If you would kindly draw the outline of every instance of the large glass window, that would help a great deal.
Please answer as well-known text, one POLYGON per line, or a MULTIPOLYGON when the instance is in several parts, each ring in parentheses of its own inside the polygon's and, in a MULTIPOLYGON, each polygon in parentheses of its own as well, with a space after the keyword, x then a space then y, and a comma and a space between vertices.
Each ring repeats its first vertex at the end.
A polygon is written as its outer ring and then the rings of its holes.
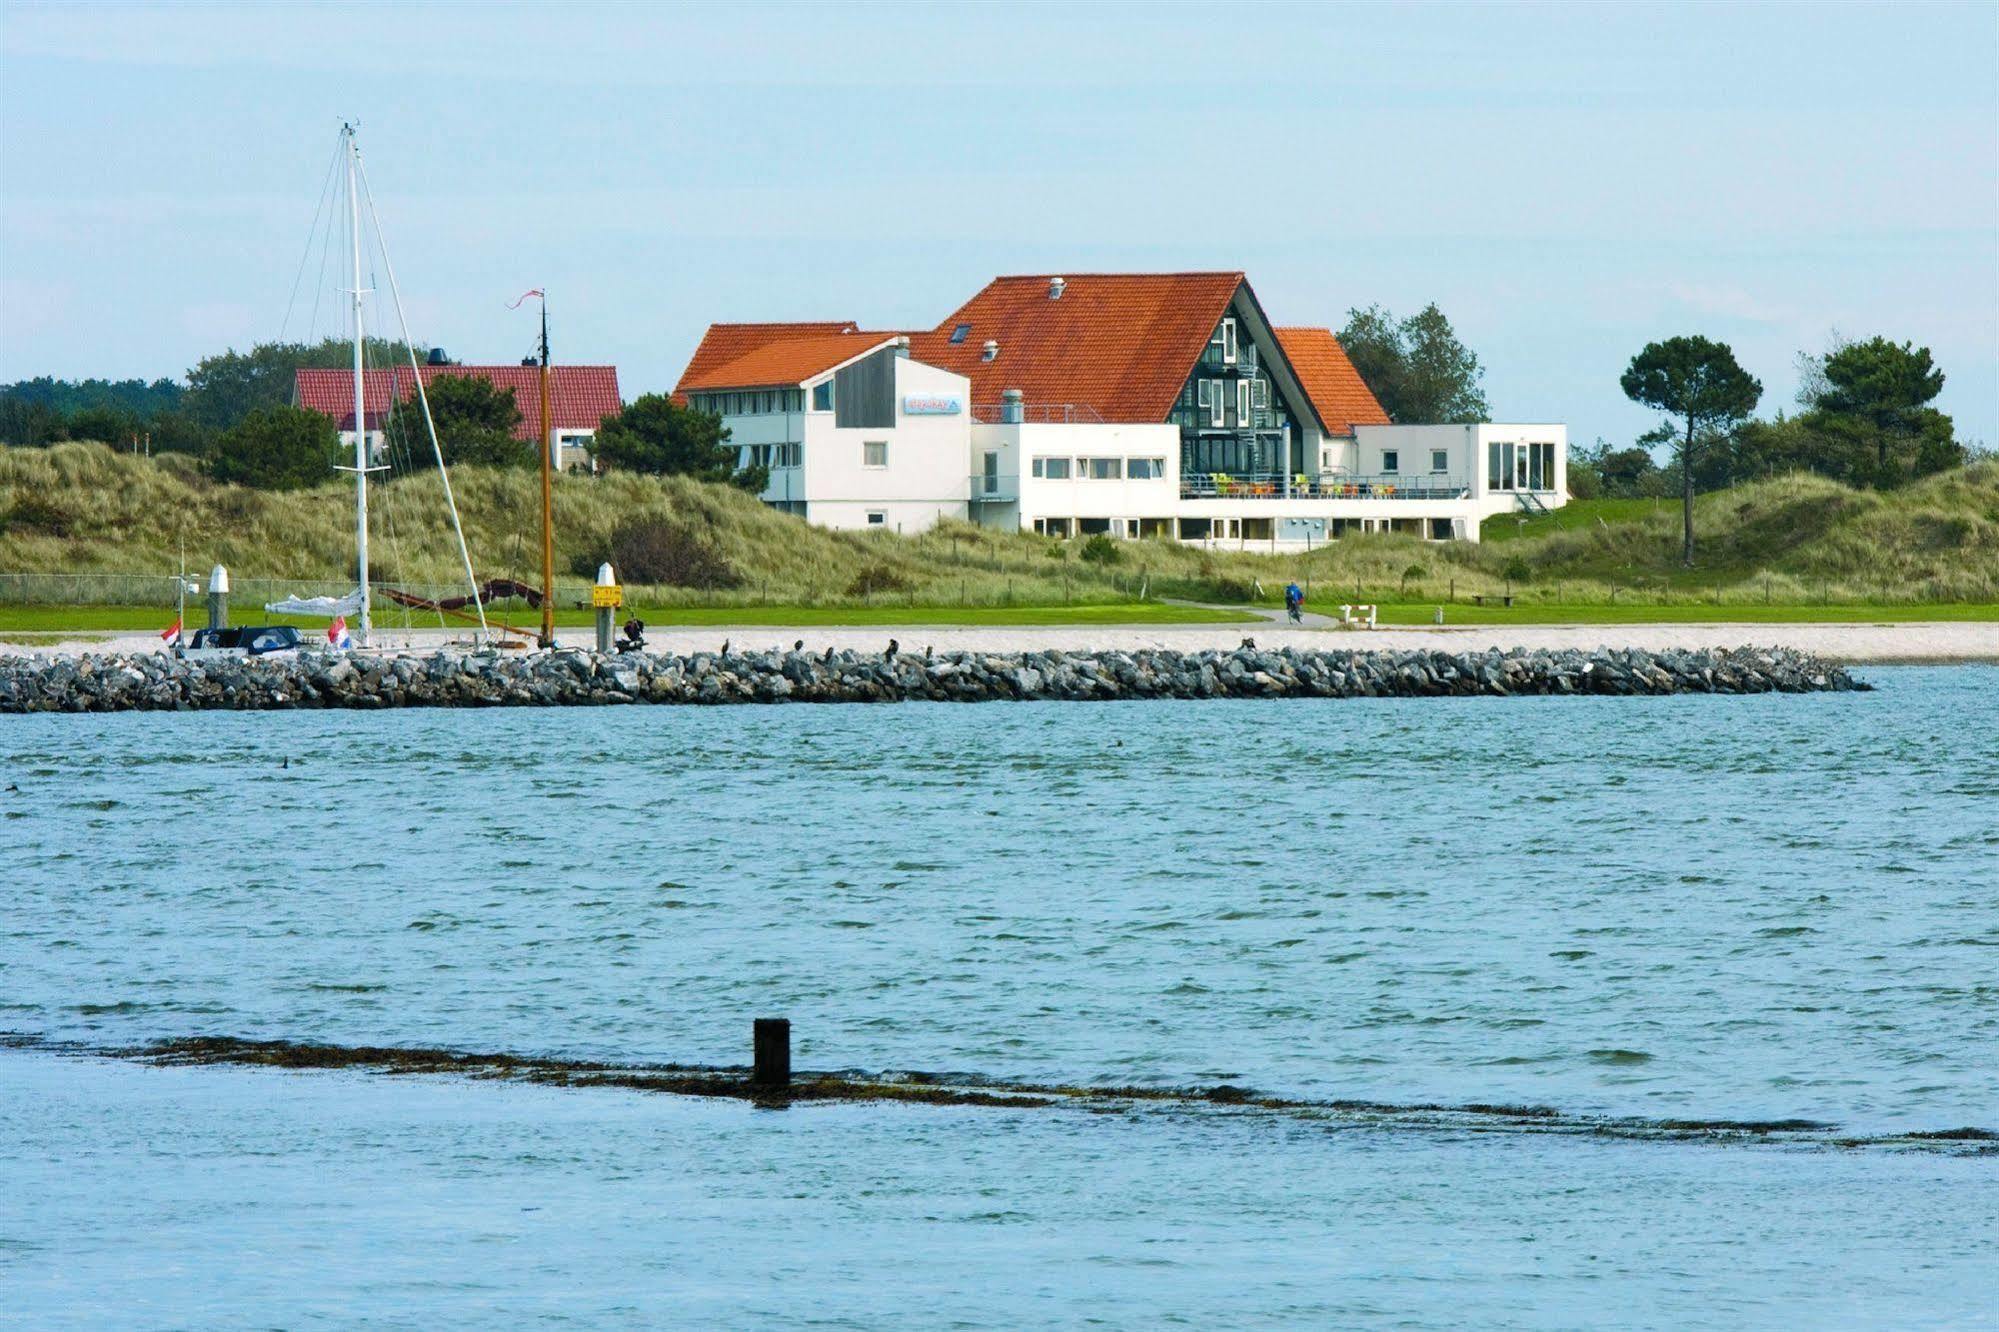
POLYGON ((1127 461, 1127 478, 1135 480, 1160 479, 1165 476, 1165 458, 1134 458, 1127 461))
POLYGON ((1252 402, 1251 381, 1245 379, 1236 381, 1237 415, 1236 423, 1240 428, 1252 425, 1252 402))
POLYGON ((1033 460, 1033 475, 1051 480, 1065 480, 1071 477, 1071 461, 1068 457, 1052 458, 1038 458, 1033 460))
POLYGON ((1217 380, 1210 383, 1209 411, 1209 426, 1222 429, 1227 423, 1226 418, 1227 406, 1226 381, 1217 380))
POLYGON ((1384 450, 1382 454, 1382 471, 1386 474, 1396 474, 1399 470, 1399 450, 1384 450))
POLYGON ((812 387, 812 411, 828 412, 834 410, 834 382, 829 379, 812 387))
POLYGON ((1091 479, 1120 479, 1122 475, 1122 458, 1092 458, 1083 460, 1087 467, 1086 475, 1091 479))
POLYGON ((1221 342, 1223 362, 1227 364, 1234 364, 1238 358, 1238 346, 1236 322, 1230 317, 1222 320, 1219 332, 1221 342))

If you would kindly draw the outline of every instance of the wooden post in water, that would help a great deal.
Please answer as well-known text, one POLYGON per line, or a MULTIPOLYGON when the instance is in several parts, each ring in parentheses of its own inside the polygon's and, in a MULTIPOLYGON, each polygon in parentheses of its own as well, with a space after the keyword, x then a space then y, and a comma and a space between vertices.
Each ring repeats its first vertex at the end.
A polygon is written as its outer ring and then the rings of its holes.
POLYGON ((757 1018, 753 1024, 753 1059, 752 1084, 761 1087, 788 1087, 791 1072, 789 1019, 779 1018, 757 1018))

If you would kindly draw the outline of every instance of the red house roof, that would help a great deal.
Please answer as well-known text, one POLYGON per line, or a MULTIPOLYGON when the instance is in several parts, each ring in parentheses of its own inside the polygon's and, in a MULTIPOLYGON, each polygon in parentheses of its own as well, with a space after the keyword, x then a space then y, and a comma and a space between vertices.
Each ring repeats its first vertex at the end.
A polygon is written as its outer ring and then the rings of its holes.
POLYGON ((707 383, 711 372, 774 342, 821 337, 854 332, 857 328, 855 321, 818 321, 747 323, 715 323, 708 328, 683 373, 673 395, 675 399, 684 403, 685 393, 693 380, 707 383))
POLYGON ((676 393, 720 389, 745 389, 796 386, 807 379, 892 343, 898 334, 863 334, 851 332, 769 342, 734 360, 697 373, 692 368, 682 379, 676 393))
POLYGON ((1355 424, 1385 425, 1391 422, 1330 329, 1304 327, 1274 328, 1284 359, 1289 362, 1326 430, 1333 435, 1352 435, 1355 424))
POLYGON ((1066 277, 1061 299, 1050 299, 1050 276, 999 276, 931 332, 912 337, 913 358, 970 378, 976 403, 998 402, 1005 389, 1019 389, 1029 404, 1072 404, 1088 407, 1106 421, 1164 422, 1187 378, 1245 278, 1241 272, 1159 274, 1083 274, 1066 277), (997 357, 984 360, 984 343, 997 341, 997 357), (957 342, 951 339, 961 324, 968 327, 957 342))
MULTIPOLYGON (((622 405, 615 367, 562 365, 550 367, 550 428, 558 430, 595 430, 603 418, 620 412, 622 405)), ((531 444, 536 438, 539 407, 538 367, 529 365, 475 366, 421 366, 425 387, 440 377, 481 377, 503 390, 511 389, 522 417, 515 430, 516 437, 531 444)), ((353 430, 353 377, 350 369, 300 369, 295 376, 294 403, 332 418, 339 430, 353 430)), ((414 380, 407 364, 364 375, 365 409, 368 429, 379 429, 390 404, 414 397, 414 380)))

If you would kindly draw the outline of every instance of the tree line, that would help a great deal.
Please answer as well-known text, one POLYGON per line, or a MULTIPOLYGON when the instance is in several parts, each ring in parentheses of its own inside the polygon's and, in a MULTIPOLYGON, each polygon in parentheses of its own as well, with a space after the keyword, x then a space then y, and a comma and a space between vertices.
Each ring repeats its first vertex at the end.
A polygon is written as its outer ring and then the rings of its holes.
MULTIPOLYGON (((99 441, 124 451, 191 455, 215 480, 267 489, 297 489, 327 481, 334 467, 348 462, 331 418, 291 405, 297 370, 351 368, 352 342, 329 338, 316 344, 266 343, 205 357, 187 373, 186 382, 29 379, 0 388, 0 443, 35 447, 70 439, 99 441)), ((759 491, 767 484, 767 468, 737 468, 737 452, 719 418, 655 394, 640 397, 600 423, 593 452, 599 461, 616 469, 691 476, 759 491)), ((447 465, 538 466, 534 444, 516 435, 524 416, 512 392, 477 376, 439 376, 424 387, 439 446, 447 465)), ((395 403, 385 424, 392 472, 434 466, 427 428, 414 393, 395 403)), ((411 352, 400 342, 369 338, 363 353, 370 367, 407 366, 411 352)), ((417 347, 414 359, 425 363, 428 349, 417 347)))

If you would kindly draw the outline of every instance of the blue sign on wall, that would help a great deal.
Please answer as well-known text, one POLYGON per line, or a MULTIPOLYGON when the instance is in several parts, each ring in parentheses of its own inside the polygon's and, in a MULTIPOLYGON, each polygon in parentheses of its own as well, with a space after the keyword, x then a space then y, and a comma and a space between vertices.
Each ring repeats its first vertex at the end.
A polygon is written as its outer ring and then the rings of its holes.
POLYGON ((959 415, 963 410, 961 400, 954 396, 929 394, 905 395, 903 402, 904 415, 959 415))

